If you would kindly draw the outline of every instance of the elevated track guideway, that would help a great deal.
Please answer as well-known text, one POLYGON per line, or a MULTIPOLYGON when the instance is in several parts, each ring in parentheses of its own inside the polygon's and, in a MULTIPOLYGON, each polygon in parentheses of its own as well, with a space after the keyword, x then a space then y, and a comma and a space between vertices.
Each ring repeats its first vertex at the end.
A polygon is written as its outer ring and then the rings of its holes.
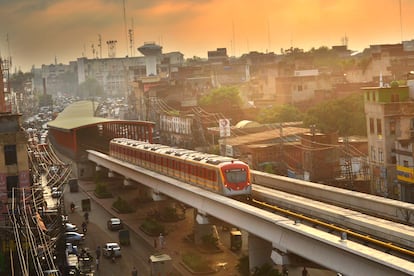
MULTIPOLYGON (((389 242, 381 242, 369 247, 369 242, 358 239, 345 239, 343 233, 351 234, 349 229, 344 226, 333 229, 328 227, 331 223, 322 221, 317 228, 315 225, 320 220, 316 217, 307 219, 308 215, 298 218, 299 213, 281 215, 280 210, 275 210, 269 196, 273 192, 265 193, 259 190, 259 185, 254 186, 254 197, 259 196, 253 202, 265 205, 260 208, 230 199, 139 167, 116 159, 96 151, 88 150, 88 159, 96 164, 121 175, 128 179, 141 183, 153 189, 191 206, 203 212, 241 228, 258 237, 271 243, 274 248, 284 248, 288 252, 295 254, 334 271, 339 271, 347 275, 414 275, 414 268, 413 257, 411 249, 397 246, 391 249, 382 247, 389 242)), ((301 206, 296 202, 307 203, 300 208, 312 210, 329 209, 335 210, 340 213, 331 212, 330 217, 335 225, 335 219, 346 222, 350 219, 346 212, 341 214, 337 206, 327 204, 321 207, 314 208, 311 200, 304 198, 288 204, 301 206)), ((407 231, 404 238, 411 239, 414 230, 411 226, 404 225, 407 231)), ((293 179, 286 178, 283 185, 288 186, 293 179)), ((261 175, 260 180, 266 179, 267 184, 273 182, 261 175)), ((365 231, 369 232, 376 227, 372 225, 365 231)), ((395 222, 383 220, 392 226, 395 222)), ((363 224, 373 224, 368 219, 363 224)), ((261 183, 255 174, 254 180, 261 183)), ((353 213, 352 217, 358 220, 357 216, 353 213)), ((398 226, 393 231, 398 232, 398 226)), ((412 241, 406 247, 412 246, 412 241)))

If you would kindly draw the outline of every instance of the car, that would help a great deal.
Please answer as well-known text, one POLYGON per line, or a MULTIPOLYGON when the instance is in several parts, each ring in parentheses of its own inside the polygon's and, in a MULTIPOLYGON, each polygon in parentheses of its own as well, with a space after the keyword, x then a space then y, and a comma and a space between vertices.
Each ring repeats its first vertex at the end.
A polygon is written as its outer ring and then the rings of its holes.
POLYGON ((65 232, 77 232, 78 230, 77 226, 74 224, 67 222, 65 224, 65 232))
POLYGON ((78 244, 83 242, 85 238, 84 234, 78 233, 79 232, 75 232, 71 231, 73 232, 65 232, 65 238, 66 242, 70 242, 74 244, 78 244))
POLYGON ((112 231, 117 230, 119 230, 123 228, 123 224, 121 220, 121 219, 114 217, 112 218, 110 218, 107 222, 107 228, 112 231))
POLYGON ((102 251, 103 256, 107 257, 111 257, 112 253, 112 251, 116 258, 117 257, 121 257, 121 248, 118 243, 112 242, 108 242, 110 243, 107 243, 103 246, 102 251))

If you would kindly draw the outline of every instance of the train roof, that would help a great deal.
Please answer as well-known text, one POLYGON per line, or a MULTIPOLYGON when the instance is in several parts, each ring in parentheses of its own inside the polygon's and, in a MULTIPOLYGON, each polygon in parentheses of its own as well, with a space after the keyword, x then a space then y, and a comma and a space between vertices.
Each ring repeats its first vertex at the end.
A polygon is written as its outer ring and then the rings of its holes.
POLYGON ((177 157, 183 159, 191 160, 203 163, 217 165, 224 162, 234 162, 239 160, 230 157, 222 156, 213 154, 200 152, 188 149, 179 148, 171 147, 166 145, 158 144, 153 144, 146 142, 133 140, 128 138, 115 138, 112 140, 116 143, 123 144, 141 149, 152 151, 163 154, 177 157))

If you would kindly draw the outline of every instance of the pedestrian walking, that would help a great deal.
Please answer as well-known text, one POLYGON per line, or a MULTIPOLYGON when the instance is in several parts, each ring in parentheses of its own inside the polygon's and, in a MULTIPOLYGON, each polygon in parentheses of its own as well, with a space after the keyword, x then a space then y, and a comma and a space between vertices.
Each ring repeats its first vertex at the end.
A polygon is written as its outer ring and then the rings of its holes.
POLYGON ((138 276, 138 272, 135 266, 134 266, 131 272, 131 276, 138 276))
POLYGON ((309 276, 309 274, 305 266, 302 271, 302 276, 309 276))
POLYGON ((84 214, 84 219, 86 223, 89 223, 89 214, 90 213, 86 212, 84 214))
POLYGON ((165 239, 163 235, 161 234, 163 233, 160 233, 159 238, 159 245, 161 249, 163 249, 165 245, 165 239))
POLYGON ((101 255, 101 250, 100 246, 97 246, 96 251, 96 259, 99 259, 101 255))

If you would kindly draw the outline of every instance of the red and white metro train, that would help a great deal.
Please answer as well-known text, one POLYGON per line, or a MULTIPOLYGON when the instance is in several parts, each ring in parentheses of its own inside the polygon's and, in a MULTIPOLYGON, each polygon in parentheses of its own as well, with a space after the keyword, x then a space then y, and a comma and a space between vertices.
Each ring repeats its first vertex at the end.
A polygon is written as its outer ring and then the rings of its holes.
POLYGON ((204 153, 186 149, 181 149, 159 144, 155 144, 124 138, 115 138, 110 141, 110 156, 121 160, 159 173, 179 180, 211 191, 225 196, 234 197, 244 196, 248 197, 251 193, 250 171, 248 164, 233 158, 204 153))

